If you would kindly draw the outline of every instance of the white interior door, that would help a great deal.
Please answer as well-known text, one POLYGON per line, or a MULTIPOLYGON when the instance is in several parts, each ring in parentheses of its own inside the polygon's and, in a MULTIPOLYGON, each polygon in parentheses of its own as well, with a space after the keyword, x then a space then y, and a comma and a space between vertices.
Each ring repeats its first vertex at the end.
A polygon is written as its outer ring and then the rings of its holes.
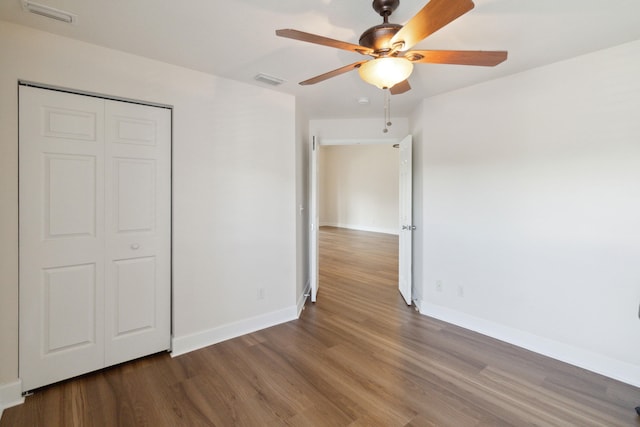
POLYGON ((408 305, 412 305, 412 235, 414 228, 412 221, 412 136, 409 135, 400 142, 399 163, 399 218, 400 222, 399 243, 399 290, 408 305))
POLYGON ((170 233, 170 161, 171 113, 169 109, 106 100, 105 109, 105 171, 106 233, 105 332, 105 366, 112 365, 170 348, 170 233))
MULTIPOLYGON (((24 390, 29 390, 98 369, 107 365, 170 348, 170 281, 170 218, 170 116, 163 118, 167 123, 153 125, 153 133, 142 125, 154 122, 150 117, 135 118, 127 113, 130 104, 20 85, 19 198, 20 218, 20 299, 19 368, 24 390), (144 145, 162 145, 164 152, 158 155, 134 149, 119 149, 119 145, 144 145), (150 345, 146 332, 157 328, 162 338, 150 345), (146 136, 166 134, 152 141, 146 136), (120 120, 119 128, 112 122, 120 120)), ((140 107, 163 111, 154 107, 140 107)))
POLYGON ((102 301, 104 294, 104 155, 103 148, 104 136, 103 100, 20 86, 19 200, 20 268, 20 375, 25 391, 100 368, 104 357, 104 317, 102 301))
POLYGON ((310 248, 309 252, 310 256, 310 273, 311 301, 316 302, 319 285, 319 212, 318 200, 319 198, 318 189, 318 161, 319 144, 315 136, 312 137, 310 153, 310 238, 309 240, 310 248))

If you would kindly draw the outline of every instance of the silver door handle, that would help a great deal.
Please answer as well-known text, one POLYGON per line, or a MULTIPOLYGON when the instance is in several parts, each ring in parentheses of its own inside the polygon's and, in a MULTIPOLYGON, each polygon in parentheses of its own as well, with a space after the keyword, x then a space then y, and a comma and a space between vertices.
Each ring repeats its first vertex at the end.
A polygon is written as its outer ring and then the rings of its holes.
POLYGON ((403 225, 402 228, 402 230, 416 230, 416 226, 407 225, 403 225))

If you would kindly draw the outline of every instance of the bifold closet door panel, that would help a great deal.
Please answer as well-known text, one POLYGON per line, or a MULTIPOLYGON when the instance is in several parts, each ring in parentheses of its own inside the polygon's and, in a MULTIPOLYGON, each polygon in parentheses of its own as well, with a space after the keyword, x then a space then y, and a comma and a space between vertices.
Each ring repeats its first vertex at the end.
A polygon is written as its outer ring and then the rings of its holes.
POLYGON ((19 368, 24 390, 28 390, 101 368, 104 364, 104 242, 104 101, 100 99, 20 86, 19 156, 20 258, 20 363, 19 368))
POLYGON ((106 234, 105 353, 107 366, 168 349, 170 345, 170 197, 171 114, 168 109, 110 101, 106 101, 106 126, 106 234))

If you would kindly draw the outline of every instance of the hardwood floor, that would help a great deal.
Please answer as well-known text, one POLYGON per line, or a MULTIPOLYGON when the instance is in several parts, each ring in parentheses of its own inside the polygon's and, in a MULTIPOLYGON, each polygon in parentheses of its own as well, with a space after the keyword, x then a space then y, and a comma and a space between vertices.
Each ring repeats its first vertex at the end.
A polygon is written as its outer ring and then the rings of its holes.
POLYGON ((5 410, 0 427, 35 426, 419 426, 640 426, 634 407, 640 403, 639 389, 418 314, 404 303, 397 289, 397 240, 395 236, 328 228, 321 230, 320 290, 317 304, 308 303, 300 319, 225 342, 175 358, 163 353, 49 387, 27 398, 24 405, 5 410))

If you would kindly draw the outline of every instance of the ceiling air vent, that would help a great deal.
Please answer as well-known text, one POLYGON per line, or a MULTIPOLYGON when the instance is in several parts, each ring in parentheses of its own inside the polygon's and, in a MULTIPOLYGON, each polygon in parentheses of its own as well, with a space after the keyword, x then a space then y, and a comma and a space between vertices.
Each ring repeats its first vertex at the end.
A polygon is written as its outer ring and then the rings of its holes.
POLYGON ((22 6, 25 11, 59 21, 71 24, 75 24, 77 21, 77 15, 64 11, 40 4, 27 0, 22 0, 22 6))
POLYGON ((255 80, 274 86, 277 86, 285 82, 285 80, 275 77, 260 73, 255 76, 255 80))

